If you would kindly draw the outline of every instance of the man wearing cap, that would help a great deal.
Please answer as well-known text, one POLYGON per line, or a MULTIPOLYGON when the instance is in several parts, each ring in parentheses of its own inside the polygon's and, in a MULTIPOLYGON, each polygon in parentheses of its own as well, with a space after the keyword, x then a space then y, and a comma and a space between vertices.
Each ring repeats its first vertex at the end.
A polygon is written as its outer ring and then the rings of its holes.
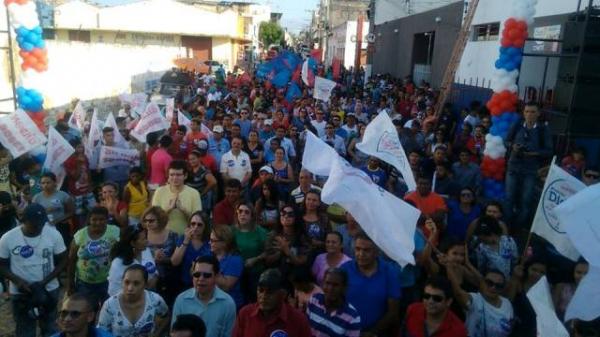
POLYGON ((201 140, 206 140, 207 136, 201 130, 202 126, 202 122, 200 118, 195 117, 191 120, 190 129, 189 133, 185 136, 185 140, 187 144, 188 151, 192 152, 191 151, 198 147, 201 140))
POLYGON ((199 154, 199 158, 203 165, 207 168, 214 174, 218 173, 219 167, 218 169, 218 164, 214 156, 208 152, 209 145, 207 140, 203 139, 197 142, 197 146, 195 151, 199 154))
POLYGON ((259 138, 262 144, 266 145, 267 140, 270 139, 275 136, 275 133, 272 127, 273 123, 273 119, 266 119, 263 123, 262 127, 259 131, 259 138))
POLYGON ((23 224, 10 230, 0 238, 0 277, 10 280, 10 289, 13 317, 16 323, 16 337, 36 337, 36 324, 32 324, 32 319, 38 321, 43 336, 49 335, 57 331, 56 326, 56 319, 59 283, 56 277, 62 272, 66 265, 66 248, 60 233, 52 226, 46 224, 48 220, 44 207, 36 203, 32 203, 24 209, 22 220, 23 224))
POLYGON ((261 197, 262 193, 262 189, 263 183, 268 180, 272 180, 274 176, 273 170, 270 166, 266 165, 260 168, 259 172, 259 176, 254 182, 250 191, 250 199, 253 204, 261 197))
POLYGON ((301 312, 295 309, 286 302, 286 292, 284 288, 284 280, 280 271, 276 269, 268 269, 259 277, 257 292, 257 302, 252 304, 247 305, 241 309, 236 320, 232 336, 235 337, 311 337, 311 332, 307 317, 301 312))
POLYGON ((215 125, 213 128, 213 136, 209 138, 208 143, 208 151, 215 159, 217 163, 220 163, 222 156, 230 150, 231 148, 229 141, 225 138, 223 136, 224 131, 223 126, 219 125, 215 125))

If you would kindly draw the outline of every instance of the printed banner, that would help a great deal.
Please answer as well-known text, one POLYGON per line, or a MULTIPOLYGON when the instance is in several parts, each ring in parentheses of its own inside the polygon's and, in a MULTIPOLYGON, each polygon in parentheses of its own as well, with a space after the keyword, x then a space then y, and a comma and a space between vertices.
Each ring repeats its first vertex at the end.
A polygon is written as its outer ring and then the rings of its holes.
POLYGON ((53 127, 49 127, 47 150, 46 158, 43 167, 48 169, 52 172, 58 175, 62 168, 62 165, 75 151, 68 141, 53 127))
POLYGON ((539 235, 551 243, 559 253, 572 260, 576 261, 580 255, 569 239, 565 229, 565 224, 561 222, 553 210, 563 202, 578 192, 584 189, 585 185, 580 181, 553 163, 548 174, 536 212, 531 231, 539 235))
POLYGON ((322 77, 316 76, 315 79, 315 83, 314 87, 313 96, 315 99, 319 99, 328 102, 330 98, 332 90, 334 89, 337 84, 336 82, 327 79, 322 77))
POLYGON ((165 112, 166 118, 169 123, 171 123, 173 118, 174 112, 174 106, 175 106, 174 102, 174 98, 167 98, 166 101, 165 112))
POLYGON ((156 131, 167 129, 169 125, 165 118, 163 117, 157 104, 155 103, 151 103, 147 105, 147 106, 141 118, 135 128, 131 131, 130 135, 136 138, 139 142, 146 143, 146 134, 156 131))
POLYGON ((125 149, 114 147, 105 146, 101 146, 98 164, 98 168, 101 169, 114 166, 125 166, 134 167, 140 165, 140 156, 139 152, 135 149, 125 149))
POLYGON ((148 95, 145 93, 140 93, 130 94, 124 93, 119 96, 120 102, 128 104, 131 108, 132 116, 135 118, 143 114, 146 108, 148 95))
POLYGON ((4 147, 8 149, 13 157, 16 158, 33 149, 44 144, 47 140, 43 133, 38 128, 25 111, 18 109, 12 114, 0 118, 0 142, 4 147))

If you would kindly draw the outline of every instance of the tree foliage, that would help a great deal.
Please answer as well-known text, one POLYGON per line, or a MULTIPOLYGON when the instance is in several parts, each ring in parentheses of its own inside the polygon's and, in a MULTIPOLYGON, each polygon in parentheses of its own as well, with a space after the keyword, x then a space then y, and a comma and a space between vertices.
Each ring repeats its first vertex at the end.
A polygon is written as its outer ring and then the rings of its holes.
POLYGON ((274 22, 262 22, 259 27, 259 39, 263 44, 265 48, 272 44, 281 44, 284 38, 284 31, 282 27, 278 24, 274 22))

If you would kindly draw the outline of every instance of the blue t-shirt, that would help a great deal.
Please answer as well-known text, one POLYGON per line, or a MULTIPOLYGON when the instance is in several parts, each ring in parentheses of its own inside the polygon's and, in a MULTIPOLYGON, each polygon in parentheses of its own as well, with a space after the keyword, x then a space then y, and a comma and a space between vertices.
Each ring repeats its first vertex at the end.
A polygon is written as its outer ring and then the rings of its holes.
POLYGON ((239 125, 241 130, 241 136, 245 139, 247 139, 250 131, 251 131, 252 127, 252 122, 249 120, 239 120, 239 119, 234 121, 234 124, 239 125))
POLYGON ((473 206, 470 213, 466 214, 461 211, 459 204, 456 200, 448 200, 447 204, 449 209, 447 221, 446 235, 450 236, 454 236, 462 240, 464 240, 466 236, 466 232, 468 227, 471 222, 478 218, 481 212, 481 209, 479 205, 473 206))
POLYGON ((388 177, 387 173, 381 168, 380 167, 376 170, 374 171, 370 170, 367 166, 365 166, 360 169, 363 171, 369 176, 374 183, 381 187, 385 189, 388 177))
POLYGON ((234 285, 227 293, 232 297, 236 304, 236 307, 240 309, 243 304, 243 297, 241 289, 241 278, 244 266, 244 262, 240 255, 225 255, 220 261, 220 273, 225 276, 237 277, 238 279, 234 285))
POLYGON ((347 262, 340 267, 346 271, 348 276, 347 301, 355 307, 359 313, 361 318, 361 331, 368 330, 382 318, 387 310, 387 299, 392 299, 400 300, 401 290, 399 279, 399 269, 381 258, 378 258, 378 267, 376 272, 369 277, 364 276, 359 270, 356 261, 352 260, 347 262))
MULTIPOLYGON (((191 243, 187 246, 184 254, 183 259, 181 266, 181 280, 183 281, 184 285, 188 287, 192 285, 192 280, 190 272, 191 268, 193 262, 196 258, 201 256, 212 255, 208 241, 207 240, 200 248, 196 250, 191 243)), ((184 238, 183 236, 179 238, 177 246, 180 246, 183 242, 184 238)))
MULTIPOLYGON (((400 277, 400 284, 402 288, 410 287, 415 285, 419 274, 419 268, 413 265, 408 264, 403 268, 401 268, 400 277)), ((421 230, 417 228, 415 232, 414 238, 415 248, 414 252, 419 253, 423 251, 426 245, 426 239, 424 235, 421 230)))

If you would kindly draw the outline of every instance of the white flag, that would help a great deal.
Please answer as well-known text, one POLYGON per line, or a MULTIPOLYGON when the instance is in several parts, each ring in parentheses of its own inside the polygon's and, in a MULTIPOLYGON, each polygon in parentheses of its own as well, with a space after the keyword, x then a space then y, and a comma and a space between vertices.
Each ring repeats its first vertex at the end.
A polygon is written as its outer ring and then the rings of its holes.
POLYGON ((213 137, 213 133, 203 122, 201 125, 201 132, 209 138, 211 138, 213 137))
POLYGON ((308 60, 309 59, 305 60, 302 66, 301 73, 301 77, 305 85, 309 86, 308 69, 308 60))
POLYGON ((12 114, 0 117, 0 142, 11 154, 15 158, 16 158, 33 149, 46 143, 46 136, 41 132, 33 121, 25 111, 19 109, 12 113, 12 114))
POLYGON ((168 122, 171 123, 173 118, 174 112, 174 98, 168 98, 166 99, 165 112, 165 116, 168 122))
MULTIPOLYGON (((337 203, 352 214, 365 232, 383 252, 402 266, 415 263, 413 254, 414 248, 414 238, 417 221, 420 215, 420 211, 376 185, 366 173, 358 169, 354 168, 335 152, 330 156, 323 156, 319 154, 329 152, 330 147, 317 137, 312 147, 305 148, 305 159, 311 158, 324 162, 315 164, 314 167, 319 168, 330 166, 329 177, 322 190, 322 200, 327 204, 337 203)), ((313 171, 314 175, 320 172, 313 171)))
POLYGON ((98 164, 98 168, 101 169, 114 166, 127 166, 132 167, 140 165, 140 156, 139 152, 135 149, 126 149, 115 147, 101 146, 100 151, 98 164))
POLYGON ((145 110, 147 104, 147 100, 148 96, 146 93, 138 93, 130 94, 124 93, 119 96, 120 102, 128 104, 131 108, 132 116, 137 117, 141 115, 145 110))
POLYGON ((56 131, 54 127, 50 127, 48 135, 48 143, 46 149, 47 153, 45 161, 43 167, 58 175, 62 169, 62 165, 75 151, 68 141, 57 131, 56 131))
POLYGON ((552 300, 550 291, 550 287, 545 276, 542 276, 536 284, 530 288, 526 295, 536 314, 537 330, 537 336, 550 337, 569 337, 569 334, 562 323, 557 316, 555 310, 552 300))
POLYGON ((191 120, 186 117, 181 111, 179 111, 177 112, 178 118, 178 125, 184 125, 186 128, 188 133, 191 129, 191 120))
POLYGON ((125 148, 129 148, 129 144, 125 138, 121 135, 120 131, 113 114, 112 112, 109 112, 108 116, 105 122, 104 126, 113 128, 114 140, 115 145, 117 145, 117 147, 125 148))
POLYGON ((315 83, 314 87, 313 96, 315 99, 319 99, 328 102, 330 98, 331 93, 337 84, 336 82, 327 79, 322 77, 316 76, 315 79, 315 83))
POLYGON ((409 192, 416 190, 416 183, 410 166, 404 150, 399 139, 396 129, 391 119, 386 112, 382 111, 378 116, 367 125, 362 141, 355 146, 364 153, 378 158, 395 167, 402 175, 408 187, 409 192))
POLYGON ((146 134, 156 131, 167 129, 169 125, 165 118, 162 115, 159 108, 156 103, 149 103, 141 118, 134 129, 131 131, 130 135, 136 138, 139 142, 146 143, 146 134))
POLYGON ((600 317, 600 287, 598 286, 600 283, 600 267, 590 265, 588 272, 580 282, 571 301, 567 307, 564 320, 566 322, 572 319, 580 319, 586 321, 590 321, 600 317))
POLYGON ((99 148, 100 143, 102 138, 102 133, 100 127, 100 123, 97 116, 97 110, 94 110, 91 121, 89 133, 87 141, 85 144, 85 153, 90 165, 90 169, 96 169, 98 160, 99 148))
POLYGON ((569 238, 573 245, 582 256, 592 265, 600 268, 600 184, 596 184, 585 188, 555 208, 554 211, 560 222, 564 227, 569 238))
POLYGON ((580 255, 567 236, 565 229, 565 224, 560 221, 554 212, 554 208, 585 187, 583 183, 553 163, 550 168, 536 212, 531 231, 541 236, 553 245, 559 253, 572 260, 576 261, 580 255))
POLYGON ((302 160, 302 164, 303 168, 319 176, 328 176, 332 167, 333 161, 338 155, 336 151, 332 147, 328 145, 311 132, 307 130, 306 137, 305 147, 302 160))
POLYGON ((68 122, 68 125, 73 128, 83 131, 84 129, 84 124, 85 120, 86 112, 80 99, 76 105, 72 113, 68 122))

